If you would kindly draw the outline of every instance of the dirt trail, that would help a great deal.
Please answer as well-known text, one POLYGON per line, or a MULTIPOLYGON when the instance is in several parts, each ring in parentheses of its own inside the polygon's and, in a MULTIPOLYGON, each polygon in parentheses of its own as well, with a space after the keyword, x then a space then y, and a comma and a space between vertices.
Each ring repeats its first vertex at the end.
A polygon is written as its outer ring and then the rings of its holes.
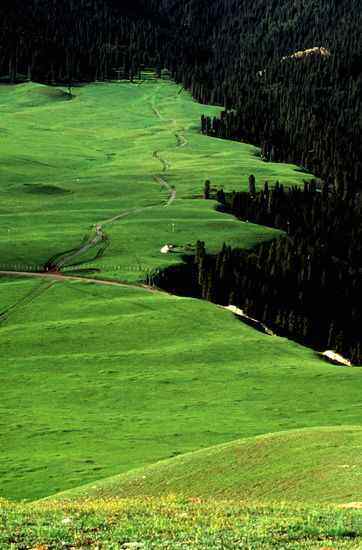
MULTIPOLYGON (((134 283, 121 282, 113 280, 91 278, 54 272, 55 273, 36 272, 4 271, 0 271, 0 276, 9 277, 32 278, 44 280, 50 282, 46 286, 40 288, 40 293, 37 288, 34 294, 32 290, 31 302, 32 301, 53 286, 57 282, 73 281, 104 286, 112 286, 120 288, 127 288, 137 290, 143 290, 149 293, 165 295, 175 300, 184 300, 186 298, 143 283, 138 284, 134 283)), ((10 309, 17 307, 17 304, 14 305, 10 309)), ((0 314, 0 322, 2 319, 2 314, 0 314)))
POLYGON ((85 253, 92 248, 95 247, 102 242, 107 242, 109 237, 104 233, 102 225, 98 223, 94 227, 95 235, 84 242, 79 248, 73 252, 64 256, 61 260, 57 261, 57 267, 60 268, 71 261, 75 258, 85 253))
POLYGON ((123 283, 121 282, 103 279, 98 279, 66 274, 55 272, 51 273, 41 272, 32 272, 10 271, 0 271, 0 276, 9 277, 22 277, 31 278, 48 279, 54 281, 75 281, 98 284, 99 285, 114 286, 131 288, 136 289, 143 289, 152 292, 159 292, 165 294, 165 292, 144 284, 139 284, 123 283))
POLYGON ((179 132, 175 134, 175 136, 177 140, 177 146, 178 148, 182 148, 188 145, 188 141, 184 135, 184 134, 179 132))
POLYGON ((170 161, 167 160, 162 157, 161 156, 159 151, 154 151, 152 156, 156 159, 162 164, 163 168, 163 172, 166 172, 167 170, 171 169, 171 165, 170 161))
MULTIPOLYGON (((177 198, 177 191, 175 187, 170 185, 164 178, 158 175, 154 175, 154 180, 169 191, 170 195, 165 207, 169 207, 177 198)), ((185 129, 183 128, 177 130, 178 126, 178 123, 176 119, 170 119, 170 123, 175 127, 176 131, 175 135, 177 142, 176 148, 180 148, 185 147, 189 143, 184 135, 185 129)), ((164 173, 171 169, 171 162, 161 156, 160 151, 153 151, 153 157, 161 162, 163 169, 163 173, 164 173)), ((152 110, 155 114, 160 120, 165 121, 166 119, 155 105, 157 89, 153 97, 151 106, 152 110)))
POLYGON ((102 227, 105 225, 109 225, 119 220, 120 219, 124 218, 133 214, 136 214, 143 211, 158 207, 160 205, 156 205, 152 204, 154 205, 150 205, 142 207, 136 207, 132 209, 123 212, 114 216, 114 217, 104 220, 98 224, 102 227))
POLYGON ((154 180, 161 185, 161 186, 166 187, 170 194, 169 198, 164 207, 168 207, 176 200, 177 196, 177 192, 175 187, 170 186, 168 182, 166 180, 159 176, 154 176, 154 180))
MULTIPOLYGON (((156 175, 152 178, 163 187, 165 187, 169 193, 169 198, 164 207, 168 207, 176 200, 177 196, 177 192, 175 187, 170 185, 163 177, 156 175)), ((161 162, 163 166, 163 173, 167 172, 171 167, 171 163, 161 157, 159 151, 153 151, 153 157, 161 162)))

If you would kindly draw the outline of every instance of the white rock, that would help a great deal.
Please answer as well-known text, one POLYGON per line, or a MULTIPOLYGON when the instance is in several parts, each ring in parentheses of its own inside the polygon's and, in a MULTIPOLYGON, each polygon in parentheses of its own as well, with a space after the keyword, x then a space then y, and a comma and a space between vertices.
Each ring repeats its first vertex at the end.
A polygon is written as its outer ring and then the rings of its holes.
POLYGON ((163 254, 167 254, 171 252, 174 247, 173 245, 167 244, 163 246, 160 251, 163 254))
POLYGON ((350 361, 339 354, 331 350, 327 350, 322 353, 322 356, 326 358, 328 360, 334 363, 341 364, 347 366, 352 366, 351 362, 350 361))

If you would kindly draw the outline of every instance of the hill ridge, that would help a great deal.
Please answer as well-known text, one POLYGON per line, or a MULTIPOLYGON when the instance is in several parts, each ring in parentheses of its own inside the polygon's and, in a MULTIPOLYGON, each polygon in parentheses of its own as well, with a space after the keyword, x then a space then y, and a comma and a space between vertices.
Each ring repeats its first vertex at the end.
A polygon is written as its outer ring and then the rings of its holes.
POLYGON ((244 438, 183 454, 92 483, 48 497, 44 500, 76 498, 147 496, 158 497, 170 495, 206 498, 238 498, 257 501, 296 500, 341 503, 357 501, 362 488, 359 473, 362 467, 362 461, 359 457, 362 444, 362 427, 349 425, 305 428, 270 433, 244 438))

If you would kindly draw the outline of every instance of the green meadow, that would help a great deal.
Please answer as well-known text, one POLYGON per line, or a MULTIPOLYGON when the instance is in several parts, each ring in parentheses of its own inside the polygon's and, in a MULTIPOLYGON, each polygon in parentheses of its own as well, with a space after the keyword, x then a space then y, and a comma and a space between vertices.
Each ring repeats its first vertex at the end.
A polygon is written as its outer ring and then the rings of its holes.
POLYGON ((76 282, 37 283, 19 282, 2 282, 1 293, 18 286, 18 293, 25 294, 25 288, 43 285, 33 301, 13 310, 1 327, 2 365, 1 489, 3 496, 20 499, 40 497, 188 452, 248 436, 308 426, 347 424, 358 424, 361 418, 361 406, 358 369, 342 369, 319 360, 312 351, 281 338, 266 336, 243 324, 230 313, 209 303, 135 289, 106 287, 76 282))
MULTIPOLYGON (((170 242, 182 250, 193 247, 197 239, 205 240, 209 251, 217 251, 224 241, 233 246, 249 247, 278 235, 277 231, 247 223, 216 211, 216 202, 202 200, 203 181, 210 179, 213 186, 229 190, 246 188, 248 176, 253 173, 259 185, 278 180, 286 184, 300 185, 307 176, 294 166, 261 162, 256 146, 209 138, 199 134, 199 115, 218 113, 219 108, 200 105, 173 82, 150 80, 138 85, 127 83, 104 83, 74 88, 72 100, 63 90, 32 83, 0 87, 0 269, 17 271, 40 270, 48 259, 77 247, 93 238, 96 224, 101 225, 106 238, 75 258, 63 264, 65 274, 83 268, 99 270, 88 276, 131 283, 135 286, 108 286, 85 282, 3 276, 0 280, 0 359, 0 496, 9 499, 36 499, 142 468, 162 460, 175 460, 175 478, 194 452, 204 449, 206 463, 218 445, 235 443, 239 450, 242 439, 288 430, 334 426, 353 426, 361 424, 360 371, 329 365, 310 350, 285 339, 264 335, 241 323, 233 314, 213 304, 137 287, 148 271, 182 261, 180 253, 162 255, 159 248, 170 242)), ((331 502, 354 497, 359 485, 349 492, 344 486, 324 499, 331 502)), ((358 435, 346 447, 347 458, 354 464, 354 447, 360 446, 358 435)), ((239 478, 230 494, 234 497, 244 486, 239 478)), ((228 497, 221 489, 227 476, 213 489, 228 497)), ((344 434, 335 436, 335 445, 341 446, 344 434)), ((287 462, 287 444, 279 455, 287 462)), ((273 459, 273 445, 265 461, 273 459)), ((129 494, 139 496, 135 488, 129 494)))
POLYGON ((0 502, 0 547, 5 548, 31 548, 41 550, 52 550, 97 548, 103 550, 169 550, 190 548, 201 550, 233 550, 237 549, 270 550, 275 549, 302 550, 360 550, 362 541, 361 511, 328 506, 317 506, 289 503, 274 503, 262 504, 229 500, 202 499, 173 497, 151 498, 141 498, 82 500, 75 502, 45 502, 38 505, 0 502))
MULTIPOLYGON (((227 190, 246 188, 248 176, 254 172, 260 185, 278 179, 286 183, 301 183, 306 176, 294 166, 262 163, 258 149, 249 145, 213 139, 199 134, 201 113, 218 114, 220 108, 201 106, 172 82, 150 80, 139 86, 127 83, 115 84, 96 84, 75 88, 73 99, 60 90, 36 84, 0 87, 0 140, 1 162, 0 214, 3 230, 0 236, 1 261, 8 266, 40 266, 54 255, 78 246, 96 223, 102 222, 110 243, 101 263, 102 275, 135 281, 144 271, 179 261, 176 254, 166 259, 160 255, 160 247, 169 242, 183 246, 204 238, 215 252, 225 240, 234 245, 248 246, 277 234, 272 230, 240 223, 232 217, 215 212, 215 203, 201 200, 204 181, 209 178, 213 185, 227 190), (160 176, 176 189, 177 199, 166 209, 169 192, 159 181, 160 176)), ((80 260, 92 260, 93 251, 80 260)))

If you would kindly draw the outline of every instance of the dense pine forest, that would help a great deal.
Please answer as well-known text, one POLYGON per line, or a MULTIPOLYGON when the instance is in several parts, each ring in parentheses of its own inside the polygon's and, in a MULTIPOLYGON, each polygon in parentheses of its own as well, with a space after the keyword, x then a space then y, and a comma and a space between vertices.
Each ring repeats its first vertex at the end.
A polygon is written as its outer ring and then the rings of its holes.
POLYGON ((103 80, 117 77, 117 70, 121 69, 123 78, 132 78, 143 63, 154 59, 154 54, 157 43, 155 32, 154 18, 145 5, 137 0, 132 1, 72 0, 32 0, 25 3, 20 0, 11 1, 7 0, 1 6, 0 40, 1 56, 0 61, 1 75, 11 82, 27 79, 53 84, 83 81, 103 80))
MULTIPOLYGON (((320 182, 306 186, 304 191, 266 185, 262 192, 257 193, 251 177, 249 192, 226 195, 220 189, 216 197, 223 208, 242 219, 279 228, 286 232, 284 237, 249 253, 224 248, 216 258, 208 257, 200 243, 192 270, 189 292, 220 303, 235 303, 281 332, 318 348, 329 346, 347 355, 356 363, 361 362, 359 327, 361 322, 356 305, 360 290, 360 230, 362 163, 362 45, 361 41, 362 15, 359 0, 322 1, 258 0, 243 2, 236 0, 156 0, 127 2, 112 0, 32 0, 26 3, 15 0, 3 2, 0 11, 0 76, 4 82, 35 80, 51 84, 84 82, 120 78, 135 79, 142 67, 167 68, 175 80, 190 90, 198 101, 224 106, 220 118, 201 117, 200 131, 211 136, 259 144, 265 162, 277 161, 294 162, 319 177, 320 182)), ((177 288, 177 279, 170 283, 170 272, 154 282, 177 288)))
POLYGON ((217 102, 227 108, 220 120, 211 120, 206 132, 216 136, 249 141, 262 145, 266 160, 292 161, 309 169, 319 176, 337 181, 360 183, 362 173, 361 152, 362 47, 361 42, 362 14, 359 0, 302 1, 292 2, 288 0, 244 2, 237 0, 206 1, 179 2, 173 9, 175 27, 179 30, 169 64, 178 79, 191 89, 196 97, 203 102, 217 102), (304 54, 292 55, 306 50, 313 50, 304 54))

